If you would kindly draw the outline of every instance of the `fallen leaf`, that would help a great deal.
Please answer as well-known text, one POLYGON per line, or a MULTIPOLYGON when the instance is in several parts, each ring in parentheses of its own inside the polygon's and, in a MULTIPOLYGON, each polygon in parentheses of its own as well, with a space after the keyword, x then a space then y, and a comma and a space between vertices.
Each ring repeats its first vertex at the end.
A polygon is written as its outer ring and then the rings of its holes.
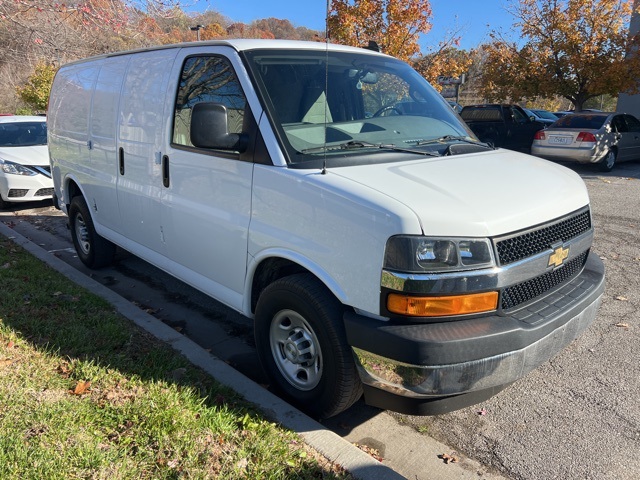
POLYGON ((8 359, 3 359, 5 360, 0 360, 0 368, 6 367, 12 364, 15 361, 8 359))
POLYGON ((375 459, 380 462, 384 461, 378 450, 368 446, 355 443, 354 445, 361 450, 368 454, 375 459))
POLYGON ((611 181, 606 179, 602 179, 602 181, 605 183, 609 183, 610 185, 611 181))
POLYGON ((10 340, 7 345, 7 348, 13 348, 15 346, 14 342, 10 340))
POLYGON ((62 375, 63 377, 67 377, 71 374, 71 369, 69 365, 70 364, 64 363, 60 364, 57 368, 58 373, 62 375))
POLYGON ((620 322, 620 323, 615 324, 616 328, 617 327, 628 329, 630 327, 629 324, 620 322))
POLYGON ((621 295, 619 295, 615 297, 616 300, 623 301, 627 301, 629 300, 625 297, 621 295))
POLYGON ((70 390, 70 394, 71 393, 75 395, 80 395, 78 396, 85 394, 89 391, 91 385, 91 381, 79 381, 76 386, 74 390, 70 390))
POLYGON ((450 455, 445 453, 437 457, 443 460, 445 464, 453 463, 457 463, 459 459, 455 456, 455 452, 451 452, 453 453, 450 455))

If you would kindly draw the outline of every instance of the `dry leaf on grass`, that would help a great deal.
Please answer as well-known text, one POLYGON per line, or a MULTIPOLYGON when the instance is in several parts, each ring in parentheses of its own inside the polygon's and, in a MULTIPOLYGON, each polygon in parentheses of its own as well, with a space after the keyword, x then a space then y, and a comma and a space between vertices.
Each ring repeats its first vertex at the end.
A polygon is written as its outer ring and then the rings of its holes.
POLYGON ((10 359, 2 359, 4 360, 0 360, 0 368, 6 367, 12 364, 14 361, 10 359))
POLYGON ((70 390, 70 394, 71 393, 75 395, 82 395, 88 393, 89 389, 90 389, 91 383, 90 381, 79 381, 76 386, 74 390, 70 390))

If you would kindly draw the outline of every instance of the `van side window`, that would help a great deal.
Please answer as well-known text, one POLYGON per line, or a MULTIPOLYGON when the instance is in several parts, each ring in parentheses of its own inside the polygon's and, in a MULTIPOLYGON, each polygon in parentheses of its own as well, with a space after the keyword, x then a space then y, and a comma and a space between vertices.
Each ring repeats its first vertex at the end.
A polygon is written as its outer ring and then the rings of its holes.
POLYGON ((174 117, 173 144, 193 147, 189 136, 192 109, 195 104, 203 102, 211 102, 223 105, 227 108, 229 133, 241 133, 242 131, 246 99, 232 66, 227 59, 217 56, 194 56, 186 59, 183 67, 175 105, 174 117))

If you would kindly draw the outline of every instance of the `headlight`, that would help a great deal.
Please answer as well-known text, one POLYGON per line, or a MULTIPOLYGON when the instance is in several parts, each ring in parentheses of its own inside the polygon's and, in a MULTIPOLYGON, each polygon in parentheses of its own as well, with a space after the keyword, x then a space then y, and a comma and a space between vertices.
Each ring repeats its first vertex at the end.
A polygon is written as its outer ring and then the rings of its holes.
POLYGON ((3 172, 9 174, 19 175, 32 176, 37 175, 37 172, 23 165, 8 161, 0 159, 0 167, 3 172))
POLYGON ((396 236, 389 239, 386 246, 384 268, 390 270, 409 273, 420 273, 469 270, 491 267, 495 265, 490 240, 482 238, 469 239, 465 238, 448 238, 409 236, 396 236))

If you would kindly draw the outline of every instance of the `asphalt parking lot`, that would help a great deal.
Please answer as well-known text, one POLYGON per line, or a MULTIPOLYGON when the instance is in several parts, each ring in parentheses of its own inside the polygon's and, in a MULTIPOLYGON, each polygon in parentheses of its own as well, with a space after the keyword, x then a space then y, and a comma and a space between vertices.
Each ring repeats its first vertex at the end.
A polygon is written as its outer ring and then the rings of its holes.
MULTIPOLYGON (((640 357, 640 288, 640 162, 618 165, 612 173, 602 174, 593 168, 573 167, 583 178, 590 192, 596 232, 594 251, 604 260, 607 271, 607 286, 598 319, 580 338, 555 358, 481 405, 434 417, 411 417, 387 413, 358 404, 347 412, 327 422, 328 426, 349 441, 366 445, 380 456, 386 464, 406 477, 414 479, 455 478, 566 479, 635 479, 640 477, 640 357), (462 465, 443 465, 437 455, 454 453, 459 457, 462 465), (418 457, 429 458, 433 463, 417 462, 418 457), (421 442, 421 438, 435 439, 435 443, 421 442)), ((154 268, 125 253, 119 254, 119 261, 113 268, 92 272, 85 269, 75 257, 63 216, 49 206, 27 205, 1 212, 0 220, 56 255, 177 329, 258 382, 262 381, 257 368, 250 321, 203 295, 166 276, 159 275, 154 268)))

